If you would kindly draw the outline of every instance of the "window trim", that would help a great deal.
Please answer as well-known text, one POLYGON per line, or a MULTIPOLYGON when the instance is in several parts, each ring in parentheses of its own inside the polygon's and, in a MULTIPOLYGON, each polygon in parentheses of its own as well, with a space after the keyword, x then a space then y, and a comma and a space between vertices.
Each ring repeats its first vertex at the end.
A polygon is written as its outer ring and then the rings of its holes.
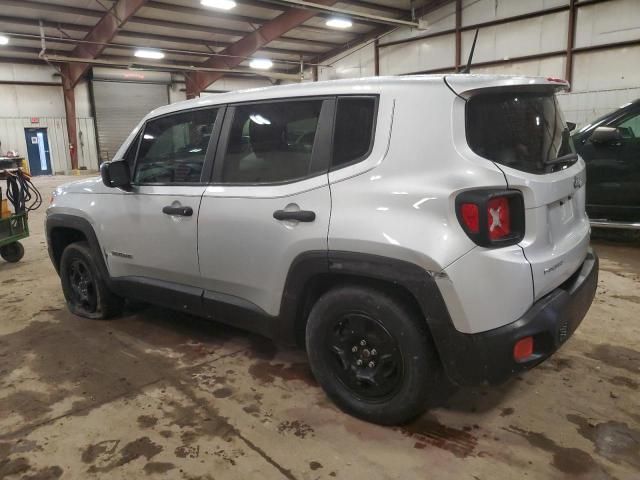
POLYGON ((330 150, 331 160, 330 158, 329 172, 337 171, 364 161, 372 154, 374 147, 377 128, 379 109, 379 103, 380 95, 378 94, 365 95, 361 94, 354 94, 352 95, 337 95, 336 100, 334 116, 332 123, 332 130, 330 150), (370 142, 369 147, 366 153, 346 163, 336 166, 334 164, 334 144, 336 132, 338 110, 339 108, 339 103, 341 99, 352 99, 355 98, 374 99, 374 108, 370 142))
POLYGON ((327 174, 331 160, 332 148, 327 147, 332 144, 333 121, 335 114, 336 95, 307 96, 276 98, 271 98, 229 103, 227 107, 219 142, 216 151, 212 174, 208 185, 215 186, 242 187, 250 186, 255 187, 272 187, 292 184, 327 174), (299 101, 322 101, 310 165, 317 168, 308 175, 280 182, 224 182, 222 178, 229 138, 235 114, 237 107, 248 105, 280 103, 299 101))
POLYGON ((214 162, 216 149, 219 142, 222 124, 226 111, 226 104, 212 105, 174 111, 147 119, 141 127, 136 137, 138 144, 136 148, 136 153, 131 171, 131 178, 132 186, 136 187, 153 186, 205 186, 208 184, 207 179, 210 177, 214 162), (139 158, 139 150, 144 132, 149 122, 152 122, 163 118, 187 113, 191 113, 204 110, 217 110, 216 117, 214 121, 212 131, 204 158, 200 179, 198 182, 173 182, 169 183, 163 182, 156 182, 134 183, 135 174, 139 158))

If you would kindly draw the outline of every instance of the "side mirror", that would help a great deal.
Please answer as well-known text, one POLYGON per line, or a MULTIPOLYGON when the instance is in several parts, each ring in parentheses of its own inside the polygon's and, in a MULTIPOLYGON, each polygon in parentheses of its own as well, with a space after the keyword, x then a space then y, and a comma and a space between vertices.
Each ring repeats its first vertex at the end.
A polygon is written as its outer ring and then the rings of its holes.
POLYGON ((104 185, 110 188, 120 188, 126 190, 130 189, 131 185, 131 179, 129 166, 126 161, 114 161, 112 162, 104 162, 100 167, 101 177, 104 185))
POLYGON ((570 132, 574 131, 577 125, 575 122, 566 122, 567 127, 569 131, 570 132))
POLYGON ((589 138, 593 143, 602 144, 606 144, 619 141, 622 137, 618 129, 614 127, 599 126, 595 129, 589 138))

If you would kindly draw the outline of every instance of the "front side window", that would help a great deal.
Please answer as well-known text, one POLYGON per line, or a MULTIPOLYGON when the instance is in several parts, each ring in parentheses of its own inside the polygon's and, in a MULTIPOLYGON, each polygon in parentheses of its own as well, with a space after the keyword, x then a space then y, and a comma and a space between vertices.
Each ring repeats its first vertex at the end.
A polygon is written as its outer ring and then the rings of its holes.
POLYGON ((229 137, 222 175, 222 183, 256 184, 283 183, 307 177, 315 173, 312 162, 315 141, 323 100, 305 100, 264 103, 236 106, 229 137))
POLYGON ((617 127, 621 135, 622 139, 631 139, 640 138, 640 114, 635 114, 633 117, 628 117, 621 122, 617 127))
POLYGON ((477 154, 496 163, 526 172, 540 174, 551 172, 556 168, 558 159, 566 156, 575 162, 578 156, 570 156, 575 152, 571 138, 555 95, 551 92, 500 92, 496 93, 481 93, 473 97, 467 102, 466 113, 467 117, 466 126, 467 141, 471 149, 477 154))
POLYGON ((376 99, 372 97, 344 97, 338 99, 335 127, 334 131, 333 160, 332 164, 334 169, 349 164, 365 159, 371 148, 375 125, 376 99))
POLYGON ((163 117, 147 122, 144 128, 139 148, 135 167, 134 184, 166 184, 199 183, 208 146, 212 133, 217 114, 217 109, 189 111, 163 117))

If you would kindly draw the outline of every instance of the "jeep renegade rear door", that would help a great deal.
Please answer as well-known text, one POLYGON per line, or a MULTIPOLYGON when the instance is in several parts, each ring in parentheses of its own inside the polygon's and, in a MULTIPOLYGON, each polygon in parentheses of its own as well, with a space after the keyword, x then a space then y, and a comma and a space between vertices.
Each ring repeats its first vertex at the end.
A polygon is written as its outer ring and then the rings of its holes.
POLYGON ((250 309, 257 309, 270 315, 278 315, 284 287, 290 267, 300 255, 312 253, 323 255, 327 250, 327 237, 331 205, 327 173, 332 118, 335 102, 333 98, 304 98, 239 104, 228 107, 215 162, 213 183, 205 191, 202 202, 198 232, 198 249, 205 300, 239 303, 250 309))

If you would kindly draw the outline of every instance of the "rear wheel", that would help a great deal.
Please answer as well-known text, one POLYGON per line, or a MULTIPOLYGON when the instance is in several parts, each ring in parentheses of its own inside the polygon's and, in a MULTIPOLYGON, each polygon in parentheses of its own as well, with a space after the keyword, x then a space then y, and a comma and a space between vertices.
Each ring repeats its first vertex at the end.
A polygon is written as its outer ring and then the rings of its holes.
POLYGON ((423 318, 398 298, 380 290, 358 286, 344 286, 329 291, 318 300, 310 313, 306 334, 306 344, 312 370, 318 381, 332 400, 343 410, 355 416, 371 422, 388 425, 406 422, 424 411, 430 395, 440 376, 440 365, 423 318))
POLYGON ((4 260, 8 262, 13 263, 17 262, 23 258, 24 254, 24 246, 19 242, 17 241, 1 247, 0 248, 0 255, 4 260))
POLYGON ((119 297, 109 290, 97 267, 93 254, 87 242, 77 242, 67 246, 63 252, 60 264, 60 274, 63 291, 69 310, 76 315, 94 319, 106 319, 121 313, 124 303, 123 299, 119 297))

